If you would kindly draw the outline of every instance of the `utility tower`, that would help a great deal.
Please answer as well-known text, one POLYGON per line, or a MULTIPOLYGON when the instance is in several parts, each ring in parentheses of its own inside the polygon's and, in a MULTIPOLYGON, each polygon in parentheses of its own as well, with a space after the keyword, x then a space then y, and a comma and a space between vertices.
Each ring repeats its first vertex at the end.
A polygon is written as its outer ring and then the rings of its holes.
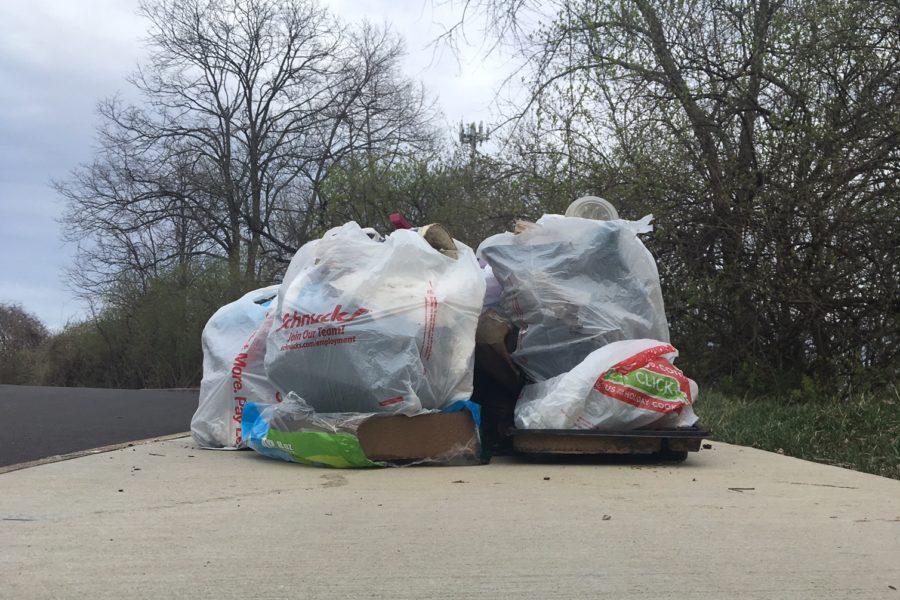
POLYGON ((488 140, 491 135, 485 131, 483 122, 479 122, 478 126, 473 122, 469 123, 466 128, 460 121, 459 132, 459 140, 462 145, 468 145, 470 149, 470 159, 474 161, 476 154, 477 146, 488 140))

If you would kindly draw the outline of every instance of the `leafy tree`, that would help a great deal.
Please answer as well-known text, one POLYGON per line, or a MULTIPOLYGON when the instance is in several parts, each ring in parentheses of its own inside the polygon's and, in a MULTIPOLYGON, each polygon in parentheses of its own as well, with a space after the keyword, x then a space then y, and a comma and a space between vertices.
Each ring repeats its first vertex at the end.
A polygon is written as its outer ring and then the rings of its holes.
MULTIPOLYGON (((900 333, 900 201, 900 113, 894 109, 900 101, 900 4, 878 1, 691 0, 560 0, 550 3, 490 0, 479 3, 500 33, 528 58, 530 98, 519 114, 506 158, 511 165, 533 165, 532 173, 523 173, 525 186, 572 198, 586 191, 608 196, 630 217, 653 211, 658 230, 651 244, 659 260, 674 337, 696 366, 708 374, 758 376, 784 384, 790 373, 828 375, 897 362, 900 333), (523 26, 549 14, 553 18, 530 30, 523 26)), ((559 197, 549 196, 545 205, 560 205, 559 197)))
POLYGON ((392 228, 387 218, 391 213, 399 212, 414 224, 442 223, 454 236, 474 248, 487 236, 510 227, 517 218, 530 216, 523 213, 524 205, 515 191, 516 179, 504 166, 487 156, 479 156, 473 162, 465 152, 448 153, 435 151, 429 155, 377 160, 370 157, 365 163, 346 161, 332 170, 323 186, 322 195, 345 200, 334 203, 326 218, 329 222, 340 223, 350 220, 376 227, 387 234, 392 228))
POLYGON ((102 309, 86 321, 70 325, 45 343, 42 352, 42 382, 49 385, 129 388, 190 386, 199 384, 202 372, 201 332, 210 316, 229 299, 230 287, 226 263, 213 263, 208 265, 197 264, 158 275, 145 285, 122 277, 114 288, 115 293, 107 296, 102 309))

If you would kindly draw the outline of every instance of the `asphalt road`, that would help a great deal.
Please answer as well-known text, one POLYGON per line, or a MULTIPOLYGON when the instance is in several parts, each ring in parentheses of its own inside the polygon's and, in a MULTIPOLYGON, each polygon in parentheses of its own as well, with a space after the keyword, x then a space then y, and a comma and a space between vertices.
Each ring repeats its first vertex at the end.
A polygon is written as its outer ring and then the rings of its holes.
POLYGON ((188 431, 190 427, 190 420, 198 402, 198 390, 131 390, 80 388, 64 388, 0 385, 0 467, 102 446, 188 431))

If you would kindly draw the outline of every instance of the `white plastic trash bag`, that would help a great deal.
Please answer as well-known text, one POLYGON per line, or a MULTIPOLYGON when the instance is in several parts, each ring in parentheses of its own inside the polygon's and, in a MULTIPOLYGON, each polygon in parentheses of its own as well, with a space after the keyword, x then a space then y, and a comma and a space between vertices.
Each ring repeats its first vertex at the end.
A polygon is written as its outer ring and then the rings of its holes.
POLYGON ((642 339, 615 342, 593 352, 569 372, 545 381, 527 385, 523 388, 515 409, 515 423, 519 429, 567 429, 626 430, 650 427, 657 428, 690 427, 698 421, 691 407, 698 395, 698 386, 671 363, 679 353, 672 345, 656 340, 642 339))
POLYGON ((520 333, 513 359, 533 381, 540 381, 570 371, 592 351, 619 340, 649 338, 668 341, 669 333, 655 260, 637 236, 652 230, 651 215, 637 222, 622 220, 604 221, 544 214, 535 224, 529 224, 519 233, 503 233, 489 237, 478 247, 478 256, 488 263, 502 288, 502 310, 519 327, 520 333))
POLYGON ((485 262, 479 259, 479 264, 482 269, 482 274, 484 278, 486 287, 482 310, 485 311, 489 309, 498 307, 501 301, 502 289, 499 283, 494 275, 491 267, 485 262))
POLYGON ((241 428, 242 410, 247 401, 267 404, 279 401, 280 396, 265 376, 264 361, 266 348, 265 339, 274 317, 274 300, 279 286, 271 286, 250 292, 236 301, 222 307, 210 318, 202 333, 203 361, 203 378, 201 382, 199 405, 191 421, 191 433, 199 446, 209 448, 239 448, 244 446, 241 428))
POLYGON ((472 391, 474 337, 485 291, 484 279, 471 249, 455 240, 455 252, 440 253, 414 230, 396 230, 382 241, 351 222, 327 232, 320 240, 302 247, 289 268, 278 295, 277 317, 268 337, 265 368, 272 382, 281 390, 301 396, 316 412, 415 413, 429 409, 439 409, 455 401, 469 399, 472 391))

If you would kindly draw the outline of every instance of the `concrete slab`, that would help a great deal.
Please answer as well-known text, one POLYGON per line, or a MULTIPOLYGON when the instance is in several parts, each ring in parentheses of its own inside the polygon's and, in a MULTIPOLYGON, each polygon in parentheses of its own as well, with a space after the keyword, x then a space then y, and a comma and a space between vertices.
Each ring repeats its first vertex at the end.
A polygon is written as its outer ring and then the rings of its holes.
POLYGON ((716 598, 900 598, 900 562, 900 482, 719 443, 676 466, 618 465, 540 465, 504 459, 482 467, 333 471, 271 461, 250 453, 200 451, 186 437, 0 474, 0 597, 5 598, 335 598, 716 598))

